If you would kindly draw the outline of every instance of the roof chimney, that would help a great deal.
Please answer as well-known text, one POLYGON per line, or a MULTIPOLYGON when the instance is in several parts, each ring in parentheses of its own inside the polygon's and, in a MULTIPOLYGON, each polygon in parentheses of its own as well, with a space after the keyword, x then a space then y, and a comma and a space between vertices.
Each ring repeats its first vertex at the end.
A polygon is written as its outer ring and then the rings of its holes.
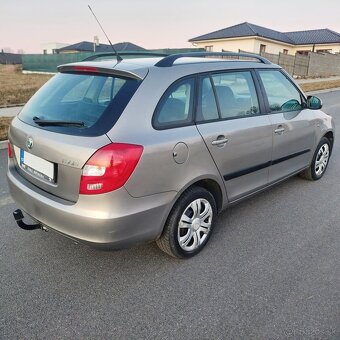
POLYGON ((94 52, 96 52, 96 47, 100 45, 99 43, 99 39, 98 36, 94 36, 94 45, 93 43, 94 52))

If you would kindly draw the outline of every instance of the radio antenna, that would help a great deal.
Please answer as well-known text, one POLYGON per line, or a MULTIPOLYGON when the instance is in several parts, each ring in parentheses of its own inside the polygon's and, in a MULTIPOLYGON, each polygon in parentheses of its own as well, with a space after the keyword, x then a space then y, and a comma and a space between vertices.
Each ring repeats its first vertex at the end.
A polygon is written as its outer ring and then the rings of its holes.
POLYGON ((89 10, 90 10, 98 24, 106 37, 110 45, 116 56, 118 62, 122 61, 123 60, 121 56, 119 55, 117 51, 112 44, 109 38, 105 32, 102 26, 97 18, 95 14, 89 4, 88 6, 89 10))

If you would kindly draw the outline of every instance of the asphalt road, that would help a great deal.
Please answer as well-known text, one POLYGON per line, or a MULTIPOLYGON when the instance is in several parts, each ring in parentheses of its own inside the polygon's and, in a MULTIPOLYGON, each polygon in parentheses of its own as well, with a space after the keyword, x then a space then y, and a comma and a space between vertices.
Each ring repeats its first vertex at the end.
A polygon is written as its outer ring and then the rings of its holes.
MULTIPOLYGON (((340 192, 339 181, 340 159, 340 139, 336 138, 334 152, 326 175, 319 182, 311 182, 295 177, 224 212, 207 247, 196 257, 186 261, 173 259, 160 252, 154 244, 145 245, 126 250, 111 252, 98 251, 75 243, 54 233, 38 231, 26 232, 19 229, 10 215, 17 207, 10 198, 5 178, 6 166, 6 150, 0 151, 0 339, 62 339, 106 338, 111 339, 270 339, 340 339, 340 192)), ((340 131, 340 91, 320 95, 325 103, 324 109, 335 116, 340 131)))

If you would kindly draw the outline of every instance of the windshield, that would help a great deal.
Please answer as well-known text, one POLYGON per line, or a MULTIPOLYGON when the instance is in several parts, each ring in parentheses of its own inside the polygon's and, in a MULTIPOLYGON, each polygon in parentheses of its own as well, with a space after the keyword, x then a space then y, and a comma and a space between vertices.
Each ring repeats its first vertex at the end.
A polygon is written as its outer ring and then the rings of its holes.
POLYGON ((18 117, 23 121, 29 124, 45 129, 60 133, 84 135, 99 135, 107 132, 116 122, 140 84, 139 80, 102 75, 66 73, 59 73, 44 85, 29 101, 24 107, 18 117), (50 122, 44 125, 44 121, 50 122))

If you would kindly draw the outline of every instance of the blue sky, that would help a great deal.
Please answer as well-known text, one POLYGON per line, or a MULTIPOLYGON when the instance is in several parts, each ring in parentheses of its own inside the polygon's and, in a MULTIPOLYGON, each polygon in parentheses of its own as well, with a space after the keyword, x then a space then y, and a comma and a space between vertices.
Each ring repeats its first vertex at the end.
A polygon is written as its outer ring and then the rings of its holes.
POLYGON ((109 0, 61 0, 57 1, 43 0, 0 0, 0 48, 10 48, 15 52, 19 49, 23 49, 27 53, 42 52, 41 43, 50 42, 57 42, 74 43, 85 40, 92 41, 94 35, 99 36, 100 42, 106 43, 105 38, 87 8, 87 4, 90 4, 105 28, 112 42, 130 41, 146 48, 187 47, 192 46, 186 41, 193 37, 246 21, 256 24, 282 31, 289 31, 320 28, 329 28, 340 32, 340 0, 259 0, 255 1, 181 0, 127 0, 123 1, 109 0))

